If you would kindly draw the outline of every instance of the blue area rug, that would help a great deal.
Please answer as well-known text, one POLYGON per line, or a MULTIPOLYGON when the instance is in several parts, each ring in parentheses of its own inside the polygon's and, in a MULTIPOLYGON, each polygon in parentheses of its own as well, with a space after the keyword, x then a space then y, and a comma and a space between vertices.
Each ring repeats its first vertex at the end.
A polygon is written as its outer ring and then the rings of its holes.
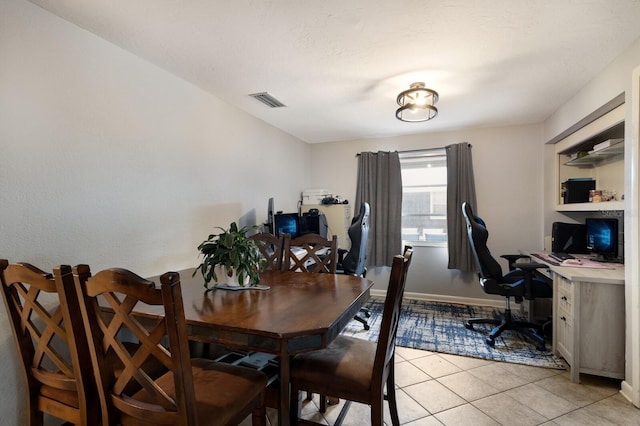
MULTIPOLYGON (((474 325, 474 330, 467 329, 464 325, 465 320, 472 317, 492 318, 499 315, 500 311, 492 307, 474 306, 404 299, 402 308, 396 344, 398 346, 506 362, 558 369, 565 369, 563 362, 551 352, 551 342, 547 343, 547 351, 538 351, 535 346, 515 331, 505 331, 495 342, 495 347, 491 347, 484 342, 491 329, 490 325, 474 325)), ((368 321, 371 327, 368 331, 364 330, 361 323, 354 321, 349 323, 343 334, 373 341, 377 340, 381 321, 384 299, 380 297, 372 297, 367 304, 372 314, 368 321)), ((517 312, 513 312, 513 319, 525 319, 517 312)))

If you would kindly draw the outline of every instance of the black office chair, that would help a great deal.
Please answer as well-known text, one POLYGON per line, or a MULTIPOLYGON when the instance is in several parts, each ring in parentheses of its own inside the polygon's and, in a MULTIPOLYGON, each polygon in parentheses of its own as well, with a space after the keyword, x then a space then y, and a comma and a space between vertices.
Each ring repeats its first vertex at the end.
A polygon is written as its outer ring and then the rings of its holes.
POLYGON ((541 325, 525 321, 512 320, 509 300, 513 297, 517 303, 521 303, 524 299, 531 300, 538 298, 551 298, 553 293, 551 285, 547 282, 534 277, 534 271, 539 268, 545 268, 545 265, 537 263, 514 263, 521 258, 529 258, 524 255, 501 255, 509 262, 509 272, 503 276, 501 266, 492 256, 487 246, 488 232, 482 220, 474 215, 470 206, 464 201, 462 208, 467 226, 467 230, 471 248, 480 279, 480 284, 485 292, 489 294, 497 294, 506 297, 506 307, 502 318, 471 318, 465 324, 466 328, 473 329, 473 324, 489 324, 496 325, 485 340, 488 345, 494 346, 495 340, 504 330, 516 330, 536 343, 537 350, 545 351, 545 339, 541 325))
MULTIPOLYGON (((366 263, 368 243, 370 207, 367 202, 363 202, 360 207, 359 214, 353 218, 348 233, 351 243, 351 247, 349 251, 342 249, 338 249, 338 261, 336 273, 354 275, 364 277, 366 276, 366 263)), ((357 314, 354 319, 362 323, 365 330, 369 330, 368 320, 357 314)), ((366 308, 362 308, 361 311, 366 318, 370 317, 370 311, 366 308)))

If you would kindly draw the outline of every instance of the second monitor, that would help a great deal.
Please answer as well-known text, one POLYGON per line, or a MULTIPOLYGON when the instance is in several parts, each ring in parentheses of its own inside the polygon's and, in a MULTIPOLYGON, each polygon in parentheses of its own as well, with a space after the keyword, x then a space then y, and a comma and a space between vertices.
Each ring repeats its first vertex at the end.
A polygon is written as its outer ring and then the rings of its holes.
POLYGON ((327 239, 328 231, 328 227, 325 215, 320 212, 308 212, 301 215, 297 213, 278 213, 274 215, 274 233, 277 237, 284 233, 290 234, 291 238, 295 238, 301 235, 312 233, 318 234, 327 239))

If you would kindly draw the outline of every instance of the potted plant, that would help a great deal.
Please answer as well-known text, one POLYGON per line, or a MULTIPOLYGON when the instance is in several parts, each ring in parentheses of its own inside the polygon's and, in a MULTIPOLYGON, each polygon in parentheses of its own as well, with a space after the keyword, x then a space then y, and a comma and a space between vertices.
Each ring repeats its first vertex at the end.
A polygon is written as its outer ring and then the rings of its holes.
POLYGON ((247 285, 254 286, 259 283, 259 275, 264 266, 265 261, 261 255, 256 242, 245 235, 250 231, 258 228, 254 226, 246 226, 239 229, 236 223, 232 222, 228 229, 216 227, 223 232, 212 234, 197 247, 203 258, 201 264, 195 269, 193 276, 200 270, 205 280, 204 286, 208 287, 209 282, 213 280, 218 281, 217 266, 222 274, 226 275, 226 286, 243 286, 247 285))

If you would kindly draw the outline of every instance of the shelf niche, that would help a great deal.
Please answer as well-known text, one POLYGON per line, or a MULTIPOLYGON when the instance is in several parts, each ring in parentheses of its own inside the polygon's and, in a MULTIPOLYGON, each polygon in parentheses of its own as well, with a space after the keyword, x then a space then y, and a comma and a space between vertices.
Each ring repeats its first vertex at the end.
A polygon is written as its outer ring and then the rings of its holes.
POLYGON ((624 210, 624 202, 621 197, 624 193, 624 140, 602 149, 594 151, 594 146, 606 141, 624 138, 624 103, 556 143, 557 173, 557 200, 556 211, 585 211, 624 210), (561 188, 563 182, 569 179, 583 179, 590 178, 596 180, 596 190, 606 190, 615 192, 615 200, 597 203, 573 203, 563 204, 561 188), (586 153, 577 157, 581 152, 586 153))

